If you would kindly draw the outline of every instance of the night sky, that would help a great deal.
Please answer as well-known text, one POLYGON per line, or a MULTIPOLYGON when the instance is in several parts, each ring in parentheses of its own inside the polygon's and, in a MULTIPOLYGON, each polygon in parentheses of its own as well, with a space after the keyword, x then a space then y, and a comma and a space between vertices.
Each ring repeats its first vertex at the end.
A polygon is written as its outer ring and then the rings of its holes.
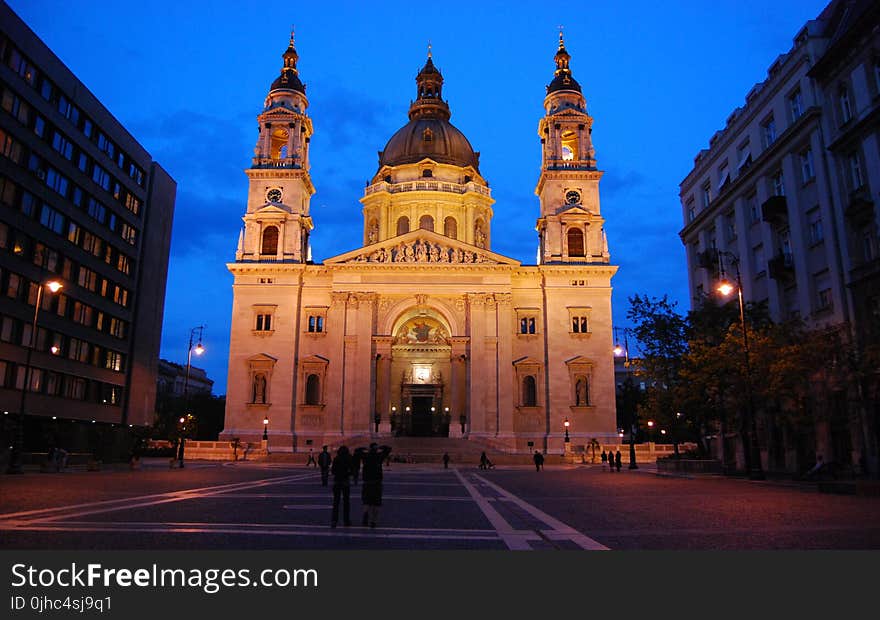
POLYGON ((7 0, 13 9, 178 182, 161 351, 162 357, 185 365, 190 328, 204 324, 206 353, 196 362, 215 382, 215 394, 225 394, 233 279, 224 265, 233 259, 246 202, 248 168, 257 136, 256 118, 272 81, 278 76, 291 25, 295 26, 300 75, 306 85, 315 132, 311 144, 312 179, 317 189, 311 203, 313 256, 316 262, 360 246, 362 230, 360 196, 377 168, 377 152, 407 119, 408 105, 415 95, 415 75, 425 62, 428 41, 445 80, 443 93, 452 110, 452 122, 481 154, 480 168, 496 199, 491 249, 531 265, 536 261, 538 201, 534 193, 541 161, 537 131, 546 85, 552 80, 559 25, 563 25, 574 78, 580 82, 594 121, 593 138, 599 168, 606 172, 599 188, 612 262, 621 267, 612 284, 615 325, 626 325, 627 298, 635 293, 670 296, 684 312, 689 308, 685 253, 677 234, 683 224, 677 189, 699 152, 780 54, 788 51, 799 28, 822 12, 827 0, 636 2, 379 2, 155 2, 7 0))

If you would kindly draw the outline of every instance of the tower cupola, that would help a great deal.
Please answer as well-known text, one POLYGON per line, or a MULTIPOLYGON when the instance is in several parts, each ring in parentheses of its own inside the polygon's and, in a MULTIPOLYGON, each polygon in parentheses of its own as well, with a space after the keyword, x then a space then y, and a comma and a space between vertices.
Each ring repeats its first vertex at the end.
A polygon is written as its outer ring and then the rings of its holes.
POLYGON ((547 87, 547 93, 564 90, 571 90, 581 92, 581 87, 577 81, 572 77, 572 73, 569 66, 570 56, 565 47, 562 33, 560 30, 558 50, 555 56, 556 69, 554 78, 547 87))
POLYGON ((281 74, 272 84, 269 91, 283 90, 294 91, 305 94, 305 86, 300 80, 297 67, 298 55, 295 48, 294 39, 294 33, 291 31, 289 46, 282 55, 283 65, 282 63, 281 74))

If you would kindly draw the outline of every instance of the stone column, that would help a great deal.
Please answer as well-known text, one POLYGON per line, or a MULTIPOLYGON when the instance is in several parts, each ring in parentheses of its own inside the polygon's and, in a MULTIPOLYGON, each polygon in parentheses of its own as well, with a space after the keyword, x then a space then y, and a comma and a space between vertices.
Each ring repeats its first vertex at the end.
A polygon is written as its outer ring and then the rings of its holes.
POLYGON ((488 383, 486 357, 486 294, 468 294, 468 311, 470 315, 470 339, 471 343, 469 361, 469 368, 470 380, 468 393, 469 403, 468 420, 469 418, 468 431, 479 436, 486 436, 486 390, 488 383))
MULTIPOLYGON (((375 377, 376 383, 375 414, 380 415, 379 436, 390 436, 391 378, 391 372, 392 360, 391 347, 393 340, 391 336, 378 336, 373 338, 377 357, 375 377)), ((375 434, 375 425, 371 428, 375 434)))
POLYGON ((513 429, 514 397, 515 391, 513 371, 512 341, 514 332, 514 323, 512 313, 512 293, 496 293, 498 336, 498 391, 499 395, 498 404, 500 421, 498 431, 499 438, 508 438, 513 446, 513 429))

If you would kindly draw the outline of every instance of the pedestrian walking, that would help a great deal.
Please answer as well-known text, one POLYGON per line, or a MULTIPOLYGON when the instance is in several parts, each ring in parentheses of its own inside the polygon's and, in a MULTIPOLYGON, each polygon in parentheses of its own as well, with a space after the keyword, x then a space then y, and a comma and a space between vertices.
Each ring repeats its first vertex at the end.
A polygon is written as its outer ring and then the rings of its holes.
POLYGON ((485 451, 481 452, 480 460, 479 469, 488 469, 494 466, 488 458, 485 451))
POLYGON ((606 466, 608 460, 608 456, 605 450, 603 449, 601 456, 602 469, 604 470, 606 466))
POLYGON ((622 464, 622 457, 619 448, 616 452, 615 457, 615 466, 618 473, 620 472, 622 464))
POLYGON ((313 449, 309 449, 308 459, 306 465, 307 467, 312 466, 317 467, 317 461, 316 461, 313 453, 313 449))
POLYGON ((448 452, 444 452, 442 459, 443 461, 444 469, 448 469, 448 466, 450 459, 448 452))
POLYGON ((331 527, 336 528, 339 518, 340 498, 342 502, 342 514, 344 526, 350 526, 350 478, 352 474, 352 457, 346 445, 339 447, 331 466, 331 472, 333 476, 333 499, 331 521, 331 527))
POLYGON ((538 451, 536 449, 533 459, 536 467, 536 471, 540 471, 543 469, 544 459, 543 455, 538 451))
POLYGON ((318 465, 321 471, 321 476, 322 486, 328 486, 328 482, 332 458, 328 451, 328 446, 324 445, 321 452, 318 457, 318 465))
POLYGON ((382 504, 382 464, 389 456, 391 448, 385 445, 380 447, 375 443, 371 443, 368 451, 362 455, 362 498, 363 510, 362 525, 375 528, 378 518, 379 508, 382 504))

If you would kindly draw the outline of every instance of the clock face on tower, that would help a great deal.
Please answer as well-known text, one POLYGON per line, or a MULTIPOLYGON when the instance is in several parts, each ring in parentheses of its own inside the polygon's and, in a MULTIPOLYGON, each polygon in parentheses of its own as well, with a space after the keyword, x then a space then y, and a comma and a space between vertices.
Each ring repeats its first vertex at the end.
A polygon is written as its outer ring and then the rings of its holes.
POLYGON ((266 197, 268 201, 277 203, 281 203, 282 199, 282 193, 280 189, 276 188, 273 188, 267 191, 266 197))
POLYGON ((576 190, 568 190, 565 195, 565 199, 566 203, 572 205, 580 203, 581 199, 580 193, 576 190))

